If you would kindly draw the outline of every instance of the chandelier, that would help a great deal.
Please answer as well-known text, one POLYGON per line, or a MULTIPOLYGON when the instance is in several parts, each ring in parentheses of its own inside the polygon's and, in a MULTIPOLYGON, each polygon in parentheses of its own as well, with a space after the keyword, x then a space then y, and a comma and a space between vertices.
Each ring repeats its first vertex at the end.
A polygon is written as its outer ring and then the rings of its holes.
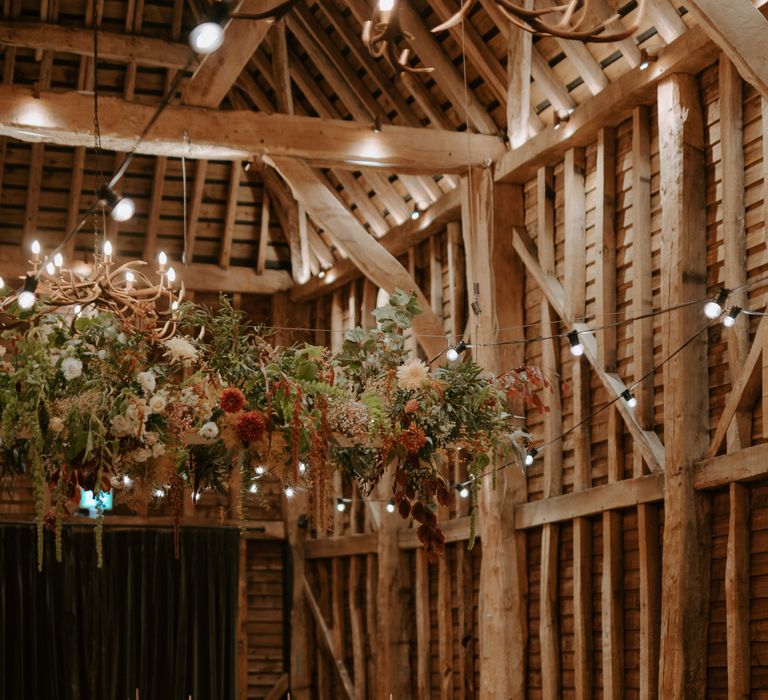
MULTIPOLYGON (((580 41, 584 43, 608 43, 621 41, 635 34, 639 29, 644 16, 646 0, 638 0, 636 18, 632 26, 617 32, 607 32, 610 25, 622 19, 618 13, 604 20, 593 20, 598 14, 591 12, 591 0, 570 0, 566 3, 538 9, 524 7, 510 0, 493 0, 503 15, 515 26, 534 35, 580 41)), ((432 32, 439 32, 450 28, 458 24, 468 17, 477 0, 465 0, 460 10, 442 24, 432 29, 432 32)))

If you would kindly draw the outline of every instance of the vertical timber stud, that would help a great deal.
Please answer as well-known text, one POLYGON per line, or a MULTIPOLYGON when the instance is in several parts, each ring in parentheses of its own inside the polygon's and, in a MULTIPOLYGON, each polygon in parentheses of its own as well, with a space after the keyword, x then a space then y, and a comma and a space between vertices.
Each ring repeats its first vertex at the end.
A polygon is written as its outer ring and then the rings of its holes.
MULTIPOLYGON (((622 532, 621 515, 615 511, 607 511, 602 514, 603 540, 603 561, 601 609, 603 692, 606 700, 621 700, 624 695, 623 578, 622 532)), ((603 127, 598 134, 596 165, 596 215, 595 228, 598 239, 598 256, 596 294, 597 313, 602 325, 612 323, 616 309, 616 295, 615 168, 615 130, 603 127)), ((614 482, 623 478, 622 422, 614 406, 608 409, 608 482, 614 482)), ((608 372, 615 372, 617 361, 616 330, 613 326, 598 332, 598 358, 608 372)))
MULTIPOLYGON (((569 317, 575 320, 583 320, 586 312, 586 241, 585 156, 583 148, 573 148, 566 152, 564 162, 564 213, 566 264, 564 291, 566 308, 569 317)), ((579 700, 589 700, 592 696, 592 595, 591 586, 592 532, 591 521, 580 516, 573 521, 574 673, 575 697, 579 700)), ((582 424, 572 433, 575 441, 574 491, 585 490, 591 486, 591 423, 587 419, 590 411, 589 398, 589 365, 584 357, 573 358, 573 392, 574 400, 573 417, 574 425, 582 424)))
MULTIPOLYGON (((512 148, 518 148, 527 140, 528 136, 531 107, 531 77, 532 35, 528 32, 509 24, 507 56, 508 76, 507 107, 507 135, 512 148)), ((523 0, 522 5, 528 9, 533 9, 533 0, 523 0)))
MULTIPOLYGON (((664 366, 665 516, 662 569, 661 630, 659 677, 659 696, 667 700, 705 697, 710 549, 708 496, 694 489, 692 479, 694 463, 706 454, 708 443, 708 400, 707 337, 701 333, 664 366)), ((662 275, 662 305, 669 307, 705 296, 706 250, 704 129, 697 80, 691 75, 675 74, 658 85, 659 147, 664 156, 661 161, 662 255, 665 265, 662 275)), ((665 357, 677 350, 701 329, 702 324, 698 307, 687 306, 664 317, 663 344, 665 357)))
MULTIPOLYGON (((651 176, 650 150, 651 142, 651 119, 648 107, 638 105, 632 113, 632 165, 633 171, 632 192, 633 240, 633 302, 632 313, 637 317, 647 316, 652 311, 651 176)), ((638 504, 638 539, 640 578, 640 697, 646 700, 657 697, 658 680, 659 619, 660 618, 658 505, 652 504, 638 504)), ((634 338, 635 376, 636 381, 648 374, 653 365, 653 319, 649 317, 635 321, 633 330, 634 338)), ((649 376, 634 390, 638 403, 636 415, 641 427, 646 430, 652 430, 654 425, 654 407, 653 376, 649 376)), ((640 477, 645 473, 641 450, 636 446, 633 452, 633 477, 640 477)))
MULTIPOLYGON (((541 544, 540 601, 540 618, 539 633, 542 675, 542 696, 544 700, 557 700, 560 696, 560 665, 559 630, 557 604, 559 524, 549 523, 543 526, 541 544)), ((537 173, 537 186, 538 256, 544 271, 553 275, 555 270, 554 213, 554 180, 552 167, 542 167, 537 173)), ((545 415, 545 443, 553 442, 551 448, 544 450, 543 498, 548 498, 559 495, 562 490, 563 470, 562 459, 562 440, 555 439, 562 433, 562 420, 559 382, 554 382, 551 411, 545 415)), ((555 339, 542 341, 542 365, 559 374, 559 348, 555 339)), ((541 336, 556 336, 557 330, 554 312, 546 298, 541 299, 541 336)))
MULTIPOLYGON (((514 530, 514 504, 526 500, 525 478, 520 469, 513 467, 499 472, 495 490, 490 476, 486 477, 480 495, 480 535, 483 546, 479 590, 479 630, 480 699, 525 698, 527 629, 527 605, 526 542, 524 533, 514 530)), ((465 246, 468 289, 472 291, 475 284, 479 284, 481 312, 476 321, 475 342, 484 343, 495 341, 499 328, 520 328, 523 323, 523 275, 521 262, 512 250, 511 227, 523 223, 523 194, 520 185, 494 185, 491 169, 478 169, 462 180, 462 227, 465 246)), ((491 371, 498 373, 523 363, 521 345, 507 345, 494 348, 478 348, 477 361, 491 371)))

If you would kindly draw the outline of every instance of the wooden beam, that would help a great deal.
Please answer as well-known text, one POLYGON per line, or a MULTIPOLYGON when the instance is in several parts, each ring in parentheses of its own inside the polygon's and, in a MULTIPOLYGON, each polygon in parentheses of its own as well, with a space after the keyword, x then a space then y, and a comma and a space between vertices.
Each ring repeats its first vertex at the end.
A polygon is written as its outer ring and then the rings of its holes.
MULTIPOLYGON (((277 680, 265 697, 265 700, 280 700, 290 689, 290 678, 288 674, 282 674, 277 680)), ((303 697, 293 692, 292 697, 298 698, 303 697)))
POLYGON ((155 159, 154 165, 152 186, 143 247, 143 259, 151 264, 154 260, 157 246, 157 237, 160 218, 160 210, 162 205, 167 161, 166 157, 159 157, 155 159))
POLYGON ((227 198, 224 220, 224 227, 221 240, 221 244, 219 258, 219 266, 226 270, 230 265, 230 261, 236 221, 238 201, 238 197, 240 186, 241 164, 235 161, 230 164, 229 184, 227 198))
MULTIPOLYGON (((605 327, 597 333, 598 351, 598 359, 609 372, 615 372, 617 367, 617 331, 614 323, 616 308, 616 235, 615 224, 616 202, 616 139, 615 130, 611 128, 603 128, 598 133, 596 160, 595 226, 598 261, 595 285, 595 299, 598 311, 597 323, 605 327)), ((551 273, 552 269, 546 266, 544 269, 551 273)), ((541 247, 538 254, 541 261, 541 247)), ((544 334, 550 334, 548 328, 544 334)))
POLYGON ((612 510, 627 508, 643 503, 653 503, 663 500, 664 490, 664 474, 652 474, 641 477, 613 482, 582 491, 577 491, 543 500, 533 501, 520 505, 516 510, 515 524, 518 529, 528 529, 548 524, 561 522, 580 517, 589 517, 612 510))
MULTIPOLYGON (((99 58, 106 61, 131 62, 144 66, 177 69, 183 69, 194 62, 193 55, 186 44, 143 36, 98 30, 98 42, 99 58)), ((29 49, 40 49, 89 57, 93 57, 93 29, 47 23, 0 20, 0 45, 29 49)))
MULTIPOLYGON (((517 148, 527 140, 529 133, 528 126, 531 109, 531 91, 532 35, 520 28, 510 26, 507 42, 507 134, 512 148, 517 148)), ((533 8, 533 0, 525 0, 523 6, 529 9, 533 8)))
POLYGON ((423 548, 415 552, 415 586, 414 590, 416 627, 417 670, 416 674, 417 690, 419 700, 429 700, 431 688, 431 653, 430 595, 429 580, 429 570, 425 552, 423 548))
POLYGON ((750 513, 749 490, 744 484, 732 483, 729 488, 729 504, 730 508, 725 579, 727 645, 728 697, 734 700, 749 696, 751 688, 750 619, 750 528, 749 519, 750 513))
MULTIPOLYGON (((552 275, 545 273, 537 259, 533 243, 524 227, 514 227, 514 247, 553 308, 568 326, 578 331, 580 340, 584 347, 584 355, 611 397, 619 396, 627 387, 617 375, 609 372, 598 362, 596 341, 592 332, 586 324, 576 322, 566 314, 563 289, 558 280, 552 275)), ((655 432, 645 430, 640 426, 634 413, 622 400, 615 404, 636 442, 642 450, 644 459, 652 471, 662 471, 664 462, 663 447, 655 432)))
POLYGON ((336 238, 340 240, 354 262, 362 272, 379 286, 391 293, 396 288, 416 292, 423 313, 414 319, 414 333, 428 356, 433 357, 445 348, 445 343, 439 338, 443 334, 441 322, 431 309, 428 302, 415 282, 394 256, 369 235, 309 166, 296 160, 284 159, 272 159, 275 167, 292 189, 296 198, 302 202, 308 212, 328 229, 333 231, 336 238))
MULTIPOLYGON (((704 696, 706 682, 707 614, 709 600, 710 540, 708 521, 708 501, 694 490, 693 469, 695 461, 706 453, 708 441, 708 401, 707 338, 701 332, 700 309, 687 306, 664 316, 664 354, 668 356, 688 344, 664 366, 664 401, 666 469, 662 574, 662 606, 659 681, 660 694, 671 700, 704 696)), ((704 124, 697 80, 692 75, 673 75, 658 86, 659 151, 665 156, 661 161, 662 222, 662 258, 666 263, 662 276, 662 297, 664 305, 672 307, 704 296, 706 275, 705 164, 704 124)))
POLYGON ((701 490, 713 489, 739 481, 749 481, 765 477, 768 473, 768 442, 720 456, 708 457, 697 464, 695 468, 694 479, 694 485, 696 489, 701 490))
POLYGON ((348 671, 344 663, 343 659, 336 655, 332 634, 326 622, 308 581, 305 576, 303 580, 304 590, 304 594, 308 603, 316 624, 329 655, 334 662, 334 666, 338 674, 341 685, 345 695, 348 700, 355 700, 355 689, 348 671))
POLYGON ((764 97, 768 97, 768 60, 763 49, 768 41, 768 21, 759 10, 748 0, 730 0, 727 4, 714 0, 683 0, 683 4, 696 22, 723 51, 734 64, 743 78, 757 89, 764 97))
MULTIPOLYGON (((486 158, 495 159, 505 151, 501 139, 491 136, 387 125, 377 135, 372 132, 370 124, 299 116, 257 113, 241 110, 219 112, 197 108, 171 105, 162 114, 136 151, 143 154, 206 159, 247 160, 255 154, 299 158, 321 165, 336 166, 354 170, 367 167, 389 171, 434 174, 464 171, 467 166, 467 139, 471 147, 470 164, 482 164, 486 158), (183 137, 185 129, 190 141, 183 137)), ((93 138, 92 98, 73 92, 41 91, 38 99, 30 88, 2 85, 0 89, 0 134, 28 141, 40 138, 48 142, 72 146, 91 146, 93 138)), ((136 132, 152 117, 155 107, 106 96, 101 98, 101 136, 104 149, 129 153, 136 145, 136 132)))
MULTIPOLYGON (((744 184, 743 109, 743 86, 735 65, 723 54, 719 62, 721 172, 722 186, 722 231, 724 254, 724 286, 735 291, 730 294, 728 302, 734 306, 747 307, 747 257, 745 223, 744 184)), ((749 353, 749 318, 738 318, 726 336, 729 376, 732 382, 740 374, 749 353)), ((728 450, 737 450, 751 444, 752 417, 748 411, 742 410, 736 412, 728 433, 728 450)))
POLYGON ((305 557, 309 559, 328 558, 350 556, 377 552, 378 542, 378 536, 376 532, 361 534, 352 534, 341 537, 327 538, 307 541, 305 545, 305 557))
MULTIPOLYGON (((542 700, 557 700, 561 698, 561 674, 558 593, 559 551, 559 528, 547 524, 542 530, 541 545, 541 559, 539 611, 539 641, 541 661, 542 700)), ((522 510, 517 510, 518 516, 522 510)))
POLYGON ((671 43, 686 31, 686 26, 679 13, 673 4, 670 0, 647 0, 646 5, 648 14, 655 29, 667 44, 671 43))

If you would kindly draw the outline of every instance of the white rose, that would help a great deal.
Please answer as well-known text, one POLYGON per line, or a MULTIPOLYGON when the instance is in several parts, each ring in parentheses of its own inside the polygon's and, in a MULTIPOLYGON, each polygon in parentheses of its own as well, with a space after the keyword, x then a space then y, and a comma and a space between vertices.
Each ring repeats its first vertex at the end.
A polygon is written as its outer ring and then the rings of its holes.
POLYGON ((213 422, 207 422, 198 431, 199 435, 205 439, 213 439, 217 437, 219 433, 218 426, 213 422))
POLYGON ((162 456, 165 452, 166 448, 165 444, 161 442, 157 442, 152 448, 152 457, 158 457, 162 456))
POLYGON ((132 455, 135 462, 140 463, 146 462, 148 459, 152 457, 152 451, 148 449, 144 448, 139 448, 133 451, 132 455))
POLYGON ((160 392, 150 398, 149 403, 149 407, 152 413, 161 413, 165 410, 167 403, 166 397, 164 393, 160 392))
POLYGON ((112 418, 111 424, 112 432, 118 438, 130 436, 134 431, 134 426, 129 419, 122 415, 118 415, 112 418))
POLYGON ((65 426, 64 421, 59 417, 55 416, 50 419, 49 424, 49 429, 53 432, 58 434, 63 430, 65 426))
POLYGON ((61 364, 61 370, 64 377, 67 381, 74 379, 81 376, 83 367, 82 362, 78 359, 74 357, 66 357, 61 364))
POLYGON ((154 392, 156 387, 156 379, 154 374, 151 370, 137 373, 136 380, 140 385, 144 394, 150 394, 154 392))
POLYGON ((109 357, 107 351, 102 349, 97 352, 97 356, 99 360, 105 360, 109 357))
POLYGON ((152 446, 158 441, 158 433, 151 431, 145 434, 144 439, 147 445, 152 446))

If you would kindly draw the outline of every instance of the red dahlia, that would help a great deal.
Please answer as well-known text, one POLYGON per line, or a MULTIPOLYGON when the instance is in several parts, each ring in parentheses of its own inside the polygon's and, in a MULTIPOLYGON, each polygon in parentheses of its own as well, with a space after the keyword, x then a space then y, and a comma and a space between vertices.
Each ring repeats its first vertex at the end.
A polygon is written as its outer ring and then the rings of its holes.
POLYGON ((236 427, 236 432, 241 441, 248 443, 258 441, 262 436, 266 428, 266 421, 262 413, 255 411, 250 411, 245 413, 237 420, 236 427))
POLYGON ((240 411, 245 407, 246 401, 244 394, 240 389, 231 387, 223 390, 220 397, 220 405, 223 410, 228 413, 235 413, 240 411))

